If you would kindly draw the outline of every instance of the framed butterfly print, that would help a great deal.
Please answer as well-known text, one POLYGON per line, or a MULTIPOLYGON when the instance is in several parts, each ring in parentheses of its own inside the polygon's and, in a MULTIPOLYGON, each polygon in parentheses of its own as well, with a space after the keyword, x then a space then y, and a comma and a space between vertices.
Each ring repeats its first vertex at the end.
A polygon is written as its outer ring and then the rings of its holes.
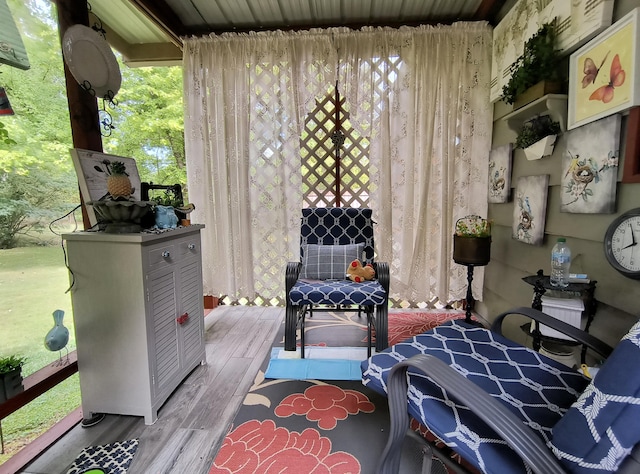
POLYGON ((570 55, 568 116, 567 129, 573 129, 615 113, 624 111, 640 104, 640 56, 638 24, 640 11, 638 6, 590 42, 570 55))

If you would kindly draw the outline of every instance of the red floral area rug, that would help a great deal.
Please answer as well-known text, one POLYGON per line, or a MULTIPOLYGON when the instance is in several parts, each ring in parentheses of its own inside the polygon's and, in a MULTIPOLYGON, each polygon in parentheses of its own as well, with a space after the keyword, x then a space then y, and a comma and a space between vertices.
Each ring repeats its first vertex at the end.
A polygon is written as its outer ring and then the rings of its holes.
MULTIPOLYGON (((389 416, 386 398, 367 388, 357 381, 340 381, 265 379, 264 373, 270 357, 266 357, 215 459, 209 474, 297 473, 366 474, 375 472, 379 456, 386 443, 389 424, 389 416)), ((306 326, 306 343, 310 345, 353 346, 366 344, 366 319, 345 313, 316 313, 306 326)), ((389 314, 389 335, 391 344, 429 329, 450 319, 465 317, 463 312, 455 311, 409 311, 395 312, 389 314)), ((274 345, 281 346, 283 342, 282 335, 277 335, 274 345)))

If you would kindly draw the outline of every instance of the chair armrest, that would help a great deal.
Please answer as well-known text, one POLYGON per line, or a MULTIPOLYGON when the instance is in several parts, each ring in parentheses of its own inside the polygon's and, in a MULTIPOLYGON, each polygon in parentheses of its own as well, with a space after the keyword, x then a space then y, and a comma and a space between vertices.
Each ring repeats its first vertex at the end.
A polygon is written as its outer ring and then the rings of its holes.
POLYGON ((563 333, 590 348, 605 358, 609 356, 614 349, 604 342, 588 333, 567 323, 540 311, 529 307, 518 307, 503 313, 497 316, 492 325, 491 330, 502 335, 502 324, 505 318, 511 314, 520 314, 526 316, 563 333))
POLYGON ((387 388, 391 423, 389 440, 384 450, 379 472, 383 474, 391 474, 399 466, 401 449, 397 446, 402 442, 402 437, 408 426, 407 405, 407 370, 411 368, 424 373, 436 384, 446 390, 449 395, 465 406, 499 434, 513 450, 538 474, 556 474, 566 472, 557 459, 539 436, 504 406, 452 368, 434 356, 419 354, 395 365, 390 371, 387 383, 387 388))
POLYGON ((376 277, 384 289, 388 295, 390 283, 390 278, 389 267, 387 262, 374 262, 373 266, 376 272, 376 277))
POLYGON ((285 283, 286 297, 288 298, 289 293, 291 289, 295 283, 298 279, 302 264, 301 262, 288 262, 286 268, 285 279, 285 283))

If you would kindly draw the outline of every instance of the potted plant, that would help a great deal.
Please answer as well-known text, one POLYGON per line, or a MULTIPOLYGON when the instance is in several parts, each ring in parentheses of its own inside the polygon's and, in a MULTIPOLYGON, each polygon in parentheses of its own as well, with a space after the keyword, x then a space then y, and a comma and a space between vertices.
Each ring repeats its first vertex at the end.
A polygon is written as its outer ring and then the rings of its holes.
POLYGON ((491 225, 489 221, 476 215, 471 215, 458 219, 455 227, 453 259, 457 263, 467 265, 483 266, 488 264, 490 260, 491 232, 491 225))
POLYGON ((526 157, 530 160, 535 160, 552 154, 557 136, 561 131, 559 122, 553 121, 551 117, 547 115, 541 116, 537 116, 524 123, 516 139, 516 146, 523 149, 526 157))
POLYGON ((509 81, 503 88, 503 100, 509 104, 516 104, 516 109, 548 93, 560 91, 561 87, 558 66, 560 58, 559 51, 555 48, 556 36, 555 22, 545 24, 530 38, 525 42, 523 54, 511 65, 513 72, 509 81), (538 91, 521 100, 519 98, 524 95, 526 91, 544 81, 541 86, 537 86, 538 91))
POLYGON ((22 367, 26 361, 26 358, 20 356, 12 355, 11 356, 1 357, 0 360, 0 403, 1 403, 23 391, 24 390, 22 382, 22 367))

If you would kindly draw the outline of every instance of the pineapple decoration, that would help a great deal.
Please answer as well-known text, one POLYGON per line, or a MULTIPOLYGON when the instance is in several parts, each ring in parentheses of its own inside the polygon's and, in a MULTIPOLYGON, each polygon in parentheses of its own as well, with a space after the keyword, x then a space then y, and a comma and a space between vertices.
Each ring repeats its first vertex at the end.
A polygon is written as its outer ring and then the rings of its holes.
POLYGON ((123 198, 128 199, 133 192, 131 182, 126 171, 126 166, 121 161, 115 161, 107 165, 108 174, 107 183, 107 190, 113 199, 123 198))

